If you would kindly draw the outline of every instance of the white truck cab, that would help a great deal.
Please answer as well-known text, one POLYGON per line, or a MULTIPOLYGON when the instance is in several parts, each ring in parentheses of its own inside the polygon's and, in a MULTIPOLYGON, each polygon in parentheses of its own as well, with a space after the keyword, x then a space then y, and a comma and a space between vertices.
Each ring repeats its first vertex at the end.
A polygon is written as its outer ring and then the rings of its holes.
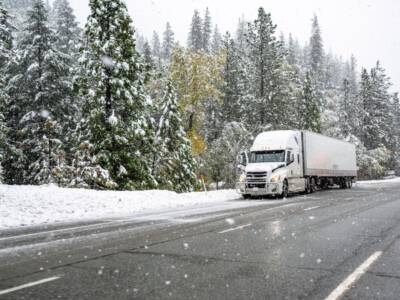
POLYGON ((242 172, 237 187, 241 194, 246 198, 253 196, 270 195, 277 195, 285 198, 289 193, 306 191, 311 192, 319 187, 337 184, 350 187, 352 180, 356 177, 355 149, 354 145, 307 131, 284 130, 286 131, 277 131, 263 132, 257 136, 249 152, 243 152, 239 158, 239 167, 242 172), (344 153, 348 159, 342 157, 344 153))

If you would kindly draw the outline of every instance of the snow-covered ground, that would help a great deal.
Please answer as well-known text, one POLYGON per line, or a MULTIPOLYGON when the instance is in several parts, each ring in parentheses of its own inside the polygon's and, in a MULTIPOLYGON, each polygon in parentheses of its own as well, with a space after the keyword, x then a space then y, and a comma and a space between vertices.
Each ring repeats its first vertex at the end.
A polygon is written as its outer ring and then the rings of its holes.
MULTIPOLYGON (((168 191, 129 191, 125 192, 113 191, 97 191, 81 189, 67 189, 54 186, 16 186, 0 185, 0 230, 11 228, 65 222, 134 217, 144 213, 159 213, 176 210, 194 208, 202 208, 206 205, 215 205, 218 209, 240 207, 241 203, 233 201, 242 198, 235 190, 226 190, 180 194, 168 191)), ((395 183, 400 183, 400 178, 382 180, 364 181, 357 182, 356 186, 361 187, 375 186, 380 184, 395 183)), ((248 201, 246 205, 252 205, 248 201)))
POLYGON ((392 183, 400 183, 400 177, 394 177, 396 178, 385 179, 377 180, 361 181, 357 181, 356 185, 359 186, 371 185, 375 184, 392 183))
POLYGON ((178 194, 173 192, 156 190, 148 191, 129 191, 125 192, 113 191, 98 191, 79 189, 67 189, 54 186, 16 186, 0 185, 0 229, 55 223, 60 222, 83 221, 106 218, 123 218, 145 212, 158 211, 194 207, 212 203, 221 203, 241 198, 235 190, 227 190, 178 194))

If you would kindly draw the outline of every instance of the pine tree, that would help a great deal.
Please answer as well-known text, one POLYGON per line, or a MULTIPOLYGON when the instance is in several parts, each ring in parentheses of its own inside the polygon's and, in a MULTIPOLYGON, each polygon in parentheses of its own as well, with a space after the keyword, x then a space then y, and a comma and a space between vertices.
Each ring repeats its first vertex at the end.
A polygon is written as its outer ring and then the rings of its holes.
POLYGON ((221 49, 223 46, 223 42, 222 37, 220 33, 217 24, 214 29, 213 35, 212 39, 211 50, 213 54, 217 54, 221 49))
POLYGON ((152 54, 155 60, 157 67, 159 68, 161 67, 161 63, 162 55, 160 39, 158 33, 155 31, 153 31, 153 34, 151 44, 152 54))
POLYGON ((226 34, 224 41, 224 50, 226 54, 226 57, 224 69, 224 83, 222 91, 223 95, 224 95, 222 105, 222 120, 223 124, 236 121, 241 121, 242 115, 241 106, 240 102, 245 92, 245 80, 244 65, 242 64, 241 55, 234 40, 230 38, 230 34, 226 34))
POLYGON ((149 163, 153 150, 154 131, 150 116, 150 102, 144 93, 144 80, 146 76, 143 65, 136 50, 132 22, 125 4, 122 0, 90 0, 91 12, 85 28, 85 42, 82 55, 81 66, 81 73, 78 83, 79 92, 85 101, 83 110, 82 139, 80 145, 86 144, 95 158, 90 160, 93 165, 99 164, 105 171, 109 173, 112 181, 116 183, 119 189, 142 189, 151 187, 155 184, 149 163))
POLYGON ((143 54, 142 52, 143 61, 148 72, 149 71, 153 69, 154 69, 155 65, 153 60, 152 51, 152 50, 148 42, 146 41, 143 48, 143 54))
POLYGON ((321 123, 320 110, 318 105, 318 101, 315 90, 315 85, 309 72, 307 72, 305 78, 303 85, 302 100, 300 108, 299 108, 302 126, 300 127, 303 129, 308 130, 319 133, 321 132, 321 123))
POLYGON ((207 7, 204 16, 204 18, 202 30, 202 49, 207 53, 211 52, 210 51, 211 45, 211 37, 212 31, 211 26, 212 26, 211 22, 211 18, 210 13, 208 8, 207 7))
MULTIPOLYGON (((9 12, 12 17, 13 15, 13 23, 15 27, 19 29, 23 28, 27 10, 29 10, 32 6, 35 0, 2 0, 3 5, 4 3, 4 8, 6 8, 9 12)), ((15 31, 14 33, 15 35, 19 35, 20 31, 15 31)))
POLYGON ((13 44, 13 37, 12 32, 13 32, 15 28, 14 27, 11 23, 11 17, 7 9, 4 8, 2 3, 0 0, 0 69, 4 68, 7 61, 9 60, 11 51, 13 44))
MULTIPOLYGON (((73 79, 77 72, 79 55, 79 45, 81 41, 81 31, 76 20, 76 18, 68 0, 56 0, 53 5, 53 12, 55 20, 54 30, 56 38, 55 47, 63 56, 64 61, 67 65, 65 74, 64 75, 66 85, 66 89, 63 90, 63 102, 71 104, 64 107, 64 116, 62 124, 62 141, 66 154, 66 164, 71 165, 73 158, 74 146, 73 133, 76 129, 76 125, 80 119, 80 109, 81 103, 78 103, 73 90, 73 79)), ((69 179, 65 178, 66 183, 69 179)))
POLYGON ((198 10, 195 10, 193 15, 192 20, 191 26, 188 39, 188 47, 193 50, 195 51, 199 51, 203 49, 203 23, 199 13, 198 10))
POLYGON ((353 131, 355 129, 352 125, 351 119, 355 117, 354 114, 352 117, 350 107, 353 100, 350 95, 350 83, 348 79, 347 78, 343 80, 343 95, 340 102, 339 119, 339 125, 341 129, 342 134, 344 137, 348 137, 353 131))
POLYGON ((55 33, 57 38, 56 45, 57 50, 76 59, 79 50, 78 46, 80 41, 80 35, 81 33, 73 11, 70 5, 68 0, 58 0, 54 2, 55 27, 55 33))
POLYGON ((175 40, 174 39, 174 32, 173 32, 169 22, 166 23, 166 28, 163 34, 162 54, 163 59, 169 62, 171 57, 173 47, 174 47, 175 40))
POLYGON ((360 102, 362 106, 361 119, 361 127, 360 138, 363 143, 366 147, 368 142, 371 138, 369 135, 370 128, 372 124, 372 119, 370 113, 373 109, 371 103, 372 93, 372 89, 370 77, 367 70, 364 67, 361 72, 361 76, 359 96, 360 102))
POLYGON ((318 19, 315 14, 312 20, 312 30, 310 40, 310 69, 311 75, 315 81, 318 85, 322 83, 323 79, 323 70, 324 52, 320 26, 319 25, 318 19))
POLYGON ((338 111, 339 119, 339 126, 341 130, 343 137, 348 137, 349 135, 353 135, 357 136, 359 132, 361 123, 360 116, 360 106, 358 94, 358 85, 356 77, 356 62, 354 56, 352 56, 350 62, 346 63, 345 72, 341 91, 341 95, 339 103, 338 111))
MULTIPOLYGON (((4 157, 3 158, 6 145, 6 126, 4 114, 2 109, 0 109, 0 184, 2 183, 4 179, 3 174, 3 169, 2 165, 4 157)), ((5 106, 5 101, 3 97, 4 97, 0 91, 0 106, 3 107, 5 106)))
POLYGON ((243 55, 245 54, 247 45, 247 39, 248 25, 246 21, 245 22, 244 17, 243 17, 241 18, 240 18, 238 23, 235 37, 235 41, 238 49, 242 54, 243 55))
POLYGON ((391 96, 389 92, 391 85, 390 80, 385 73, 385 71, 378 61, 375 67, 371 69, 370 73, 371 93, 370 104, 366 107, 370 108, 366 112, 370 119, 369 125, 367 130, 367 134, 369 137, 365 142, 365 146, 369 149, 377 148, 381 145, 384 145, 389 148, 392 148, 391 128, 393 121, 391 111, 391 96))
POLYGON ((155 167, 155 171, 157 178, 160 183, 161 187, 179 192, 186 192, 193 191, 197 184, 197 180, 195 172, 197 167, 195 161, 192 156, 190 141, 186 137, 178 104, 177 96, 172 85, 171 81, 168 80, 166 87, 164 96, 162 100, 161 107, 162 114, 160 119, 156 136, 156 146, 158 150, 156 153, 155 167))
POLYGON ((283 59, 280 43, 276 39, 275 35, 276 25, 273 24, 270 14, 265 12, 263 8, 259 8, 258 17, 253 24, 249 24, 247 39, 249 47, 249 60, 250 64, 249 75, 253 84, 252 91, 254 98, 254 103, 249 106, 249 113, 248 118, 257 126, 262 127, 268 125, 274 127, 278 124, 280 117, 281 86, 281 70, 283 59))
POLYGON ((69 110, 70 103, 64 100, 64 91, 71 89, 65 77, 68 72, 68 66, 65 62, 64 57, 54 48, 55 38, 48 26, 47 13, 43 0, 35 0, 32 9, 28 11, 28 16, 24 30, 23 37, 18 45, 15 76, 10 80, 7 88, 11 97, 9 116, 11 136, 7 137, 10 141, 6 164, 6 180, 10 183, 21 183, 40 184, 57 181, 60 176, 65 158, 65 154, 62 143, 62 126, 64 118, 64 112, 69 110))
POLYGON ((287 46, 287 61, 290 65, 294 66, 298 66, 299 64, 298 58, 300 50, 300 48, 297 40, 294 40, 292 34, 289 34, 287 46))

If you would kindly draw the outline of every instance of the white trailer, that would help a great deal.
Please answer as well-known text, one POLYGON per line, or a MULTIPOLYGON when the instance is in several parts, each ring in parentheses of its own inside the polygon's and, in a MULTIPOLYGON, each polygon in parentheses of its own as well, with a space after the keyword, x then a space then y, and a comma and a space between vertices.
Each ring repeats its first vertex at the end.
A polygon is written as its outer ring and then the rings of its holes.
POLYGON ((351 188, 353 182, 357 175, 356 157, 355 146, 350 143, 307 131, 289 131, 272 131, 259 134, 255 140, 249 152, 245 152, 240 155, 240 168, 243 172, 239 178, 238 187, 241 194, 246 198, 259 195, 279 195, 285 198, 289 193, 298 192, 306 192, 311 193, 320 188, 326 188, 337 184, 342 188, 351 188))

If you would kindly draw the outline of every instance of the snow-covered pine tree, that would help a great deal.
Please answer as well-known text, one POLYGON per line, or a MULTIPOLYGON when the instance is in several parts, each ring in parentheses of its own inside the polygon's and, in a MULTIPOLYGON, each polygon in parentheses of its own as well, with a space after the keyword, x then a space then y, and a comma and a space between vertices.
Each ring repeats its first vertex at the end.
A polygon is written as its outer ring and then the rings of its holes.
POLYGON ((13 38, 12 33, 14 29, 14 27, 11 22, 11 17, 8 11, 3 5, 1 0, 0 1, 0 68, 4 68, 5 64, 9 60, 12 47, 13 47, 13 38))
POLYGON ((148 41, 146 41, 143 47, 143 51, 142 55, 144 64, 145 64, 145 68, 149 71, 155 68, 155 64, 153 59, 152 50, 148 41))
POLYGON ((93 147, 92 155, 97 158, 91 161, 97 163, 110 174, 112 181, 116 183, 119 189, 144 189, 152 187, 156 184, 151 174, 150 161, 154 151, 153 144, 154 134, 152 121, 149 115, 151 103, 144 93, 144 80, 146 76, 143 65, 136 50, 134 37, 134 28, 125 3, 121 0, 90 0, 90 7, 91 11, 85 29, 85 42, 80 63, 81 67, 81 73, 78 84, 80 94, 85 100, 83 115, 86 124, 82 126, 87 132, 84 136, 81 144, 86 143, 93 147))
POLYGON ((302 100, 300 103, 300 108, 299 108, 301 124, 302 124, 301 128, 307 130, 319 133, 321 132, 321 121, 319 104, 315 90, 315 85, 312 78, 311 73, 307 72, 303 83, 302 100))
POLYGON ((140 32, 136 31, 135 34, 136 44, 136 48, 137 50, 140 54, 143 53, 143 47, 146 41, 146 39, 140 32))
POLYGON ((373 138, 369 134, 371 125, 373 121, 370 112, 373 110, 371 101, 372 97, 372 89, 370 77, 366 68, 362 68, 361 74, 360 87, 359 95, 358 95, 362 109, 360 114, 361 120, 361 126, 360 131, 358 135, 363 145, 368 146, 366 145, 370 143, 367 141, 373 138))
POLYGON ((238 154, 245 149, 248 149, 252 136, 242 123, 236 122, 230 122, 225 125, 219 138, 212 142, 209 146, 206 153, 201 158, 201 164, 200 173, 208 179, 208 183, 214 183, 216 189, 219 189, 220 185, 219 183, 223 182, 223 188, 234 188, 237 181, 237 162, 236 158, 238 154))
MULTIPOLYGON (((34 1, 35 0, 3 0, 4 7, 6 8, 13 17, 13 22, 16 28, 20 29, 23 28, 23 24, 25 20, 25 16, 28 9, 30 9, 34 1)), ((15 31, 16 36, 18 34, 19 36, 19 31, 15 31)))
MULTIPOLYGON (((3 109, 0 108, 0 184, 2 183, 4 179, 3 174, 3 168, 2 166, 6 144, 6 127, 5 118, 3 113, 3 109)), ((0 107, 4 107, 5 105, 5 101, 4 96, 2 92, 2 88, 0 85, 0 107)))
POLYGON ((68 0, 56 0, 54 4, 55 25, 55 33, 57 38, 56 45, 57 49, 64 54, 75 58, 79 52, 79 44, 81 37, 81 31, 76 20, 76 18, 68 0))
POLYGON ((195 10, 193 15, 189 34, 188 39, 188 46, 191 50, 198 51, 202 50, 203 48, 203 22, 198 10, 195 10))
POLYGON ((387 76, 379 61, 378 61, 375 66, 370 72, 371 93, 370 104, 366 107, 370 110, 365 111, 370 118, 369 126, 367 130, 368 139, 366 140, 365 145, 368 149, 373 149, 383 145, 388 148, 392 148, 392 129, 393 121, 391 107, 391 102, 392 98, 389 92, 391 85, 390 79, 387 76))
POLYGON ((204 15, 202 31, 202 49, 207 53, 209 53, 211 48, 212 26, 211 16, 208 7, 207 7, 204 15))
POLYGON ((165 93, 161 103, 161 108, 162 114, 160 119, 156 136, 156 145, 157 149, 154 170, 161 187, 179 192, 186 192, 193 191, 198 183, 195 172, 197 167, 192 155, 190 142, 187 138, 184 129, 180 111, 179 109, 177 96, 170 80, 166 83, 165 93))
POLYGON ((350 62, 347 62, 345 65, 343 84, 342 85, 338 108, 339 126, 341 132, 341 136, 348 138, 350 135, 359 136, 359 133, 361 121, 360 119, 361 113, 359 98, 358 93, 358 85, 356 77, 356 62, 354 56, 351 56, 350 62))
POLYGON ((162 62, 161 64, 162 56, 161 45, 159 36, 157 32, 153 30, 153 34, 152 38, 151 43, 152 54, 158 68, 161 68, 162 62))
POLYGON ((11 137, 12 132, 8 130, 8 125, 11 125, 11 113, 12 109, 10 100, 6 88, 10 73, 10 68, 13 61, 12 49, 13 45, 13 35, 14 27, 11 22, 11 17, 7 9, 3 6, 3 2, 0 1, 0 183, 5 179, 5 181, 10 182, 6 177, 10 174, 3 173, 3 165, 6 166, 9 161, 9 155, 10 151, 6 151, 9 147, 8 142, 8 138, 11 137))
POLYGON ((288 38, 287 47, 287 55, 286 57, 287 61, 290 65, 299 67, 299 63, 298 58, 300 54, 300 47, 297 40, 294 39, 291 33, 290 33, 288 38))
POLYGON ((235 42, 239 51, 244 55, 246 53, 247 43, 247 37, 246 37, 248 29, 248 24, 244 19, 244 17, 242 17, 241 19, 240 17, 237 27, 235 37, 235 42))
POLYGON ((249 24, 247 39, 249 47, 249 51, 248 55, 250 64, 248 73, 251 79, 252 85, 252 92, 254 96, 254 103, 248 104, 249 110, 248 119, 251 119, 253 123, 260 128, 270 124, 274 129, 278 123, 280 118, 281 104, 281 70, 283 59, 280 43, 276 40, 275 31, 277 26, 273 24, 270 13, 266 13, 261 6, 258 11, 258 17, 254 22, 249 24))
POLYGON ((323 82, 323 78, 324 68, 323 64, 324 60, 324 52, 320 26, 319 27, 318 16, 314 15, 312 20, 312 24, 311 35, 309 45, 309 59, 310 69, 311 75, 314 81, 320 86, 323 82))
POLYGON ((64 56, 59 53, 54 47, 56 40, 48 25, 47 13, 44 2, 40 0, 35 0, 32 9, 28 11, 26 25, 17 49, 15 75, 9 82, 7 88, 10 94, 10 117, 11 123, 10 132, 14 132, 10 138, 9 159, 6 166, 8 174, 13 174, 7 177, 14 183, 19 182, 33 184, 41 184, 58 181, 65 158, 62 142, 62 123, 65 111, 69 111, 69 99, 64 99, 64 91, 71 89, 65 77, 68 72, 68 66, 65 62, 64 56))
MULTIPOLYGON (((64 56, 63 59, 67 65, 66 72, 64 75, 66 86, 66 88, 63 92, 64 101, 70 104, 64 108, 64 116, 62 122, 62 140, 66 154, 66 162, 69 167, 74 159, 74 150, 76 141, 73 139, 76 127, 80 119, 80 108, 82 103, 78 103, 79 98, 74 96, 73 85, 73 78, 76 76, 77 72, 79 56, 79 45, 81 41, 81 30, 78 26, 76 18, 68 0, 58 0, 53 2, 54 29, 56 38, 55 47, 64 56)), ((72 171, 68 168, 64 170, 67 172, 64 176, 64 181, 67 182, 71 179, 69 177, 72 171)))
POLYGON ((171 56, 175 41, 174 37, 174 33, 169 22, 166 23, 166 28, 163 34, 162 53, 162 57, 165 61, 169 62, 171 58, 171 56))
POLYGON ((351 112, 350 108, 352 104, 351 102, 355 100, 354 98, 351 98, 350 86, 350 82, 346 77, 343 81, 343 85, 342 92, 343 93, 339 106, 339 127, 340 125, 342 135, 346 138, 347 137, 352 133, 355 128, 352 125, 351 120, 356 117, 355 116, 351 114, 351 112))
POLYGON ((212 39, 211 47, 211 51, 213 54, 217 54, 223 47, 223 41, 222 37, 220 33, 217 25, 215 25, 215 26, 212 39))
POLYGON ((240 122, 242 118, 241 104, 241 100, 245 93, 246 82, 245 73, 245 67, 242 62, 240 53, 234 40, 233 40, 228 33, 224 38, 224 50, 226 54, 226 57, 223 75, 224 77, 224 83, 222 87, 223 100, 221 110, 222 124, 223 122, 222 129, 228 122, 240 122))

